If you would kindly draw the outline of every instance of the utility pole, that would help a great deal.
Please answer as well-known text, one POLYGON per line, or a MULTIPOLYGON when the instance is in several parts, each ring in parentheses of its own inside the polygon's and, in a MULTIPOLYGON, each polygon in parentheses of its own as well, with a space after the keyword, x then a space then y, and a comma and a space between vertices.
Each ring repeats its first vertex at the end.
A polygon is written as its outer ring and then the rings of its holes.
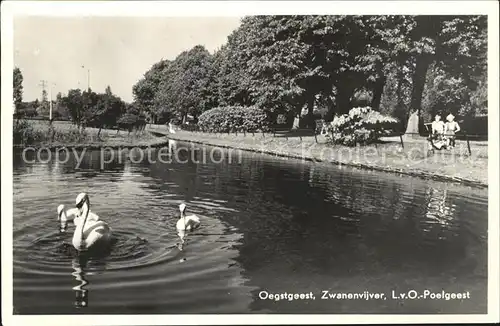
POLYGON ((39 86, 43 87, 42 88, 42 102, 43 104, 44 97, 47 93, 46 92, 46 88, 48 85, 49 101, 49 120, 51 124, 52 122, 52 114, 53 110, 52 97, 52 86, 53 86, 57 85, 54 83, 50 83, 46 80, 41 80, 39 86))
POLYGON ((52 88, 50 84, 49 89, 49 121, 52 122, 52 88))
POLYGON ((43 104, 46 99, 46 92, 47 82, 48 84, 47 80, 40 80, 40 82, 39 86, 42 87, 42 97, 41 101, 42 107, 43 109, 43 104))
POLYGON ((52 86, 53 86, 57 85, 55 83, 51 83, 51 85, 49 87, 49 99, 50 103, 49 108, 49 119, 51 123, 52 121, 53 104, 52 101, 52 86))
POLYGON ((48 82, 46 81, 48 80, 40 80, 40 82, 39 86, 42 87, 42 102, 44 99, 44 94, 46 94, 46 87, 48 82))
MULTIPOLYGON (((87 81, 88 87, 87 89, 90 93, 90 70, 91 69, 87 68, 87 81)), ((86 68, 83 64, 81 67, 81 68, 85 69, 86 68)))

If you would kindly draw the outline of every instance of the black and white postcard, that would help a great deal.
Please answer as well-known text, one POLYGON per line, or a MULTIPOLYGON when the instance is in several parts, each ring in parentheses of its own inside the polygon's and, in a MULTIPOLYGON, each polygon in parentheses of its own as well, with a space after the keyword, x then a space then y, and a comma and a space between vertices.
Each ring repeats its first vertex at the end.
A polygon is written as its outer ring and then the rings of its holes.
POLYGON ((2 323, 6 325, 321 324, 378 323, 478 323, 499 321, 499 228, 498 1, 124 1, 6 1, 2 3, 2 323))

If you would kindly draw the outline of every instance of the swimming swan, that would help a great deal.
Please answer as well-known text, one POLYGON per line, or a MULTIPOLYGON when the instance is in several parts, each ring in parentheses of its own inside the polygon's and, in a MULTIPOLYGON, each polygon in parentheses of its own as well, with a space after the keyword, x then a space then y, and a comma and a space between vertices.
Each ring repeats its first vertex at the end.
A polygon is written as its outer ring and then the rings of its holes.
POLYGON ((108 242, 111 238, 111 228, 94 213, 90 211, 90 203, 88 195, 85 193, 80 193, 76 199, 76 208, 65 210, 64 205, 59 205, 57 210, 58 212, 58 219, 61 224, 61 231, 65 230, 68 221, 73 221, 76 227, 73 236, 72 243, 75 248, 80 251, 84 251, 96 246, 99 243, 108 242))
POLYGON ((177 222, 176 227, 178 231, 178 234, 181 239, 182 243, 184 243, 184 238, 187 231, 192 231, 200 227, 200 220, 197 216, 193 215, 186 216, 185 213, 186 209, 186 205, 183 203, 179 205, 180 214, 181 214, 180 218, 177 222))

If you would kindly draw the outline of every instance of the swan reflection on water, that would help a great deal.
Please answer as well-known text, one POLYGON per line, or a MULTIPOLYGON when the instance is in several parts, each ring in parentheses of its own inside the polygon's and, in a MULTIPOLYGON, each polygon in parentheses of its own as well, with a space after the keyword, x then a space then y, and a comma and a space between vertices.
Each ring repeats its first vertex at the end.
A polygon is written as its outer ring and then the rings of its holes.
POLYGON ((75 300, 74 304, 76 308, 84 308, 88 307, 89 303, 89 292, 88 287, 89 283, 87 276, 102 272, 106 269, 106 264, 104 260, 105 257, 97 257, 84 253, 79 252, 72 260, 72 267, 73 271, 71 274, 77 282, 77 284, 71 288, 75 291, 75 300))
POLYGON ((73 259, 72 264, 73 270, 72 274, 75 278, 78 284, 72 288, 75 292, 75 302, 74 304, 76 308, 83 308, 88 306, 88 289, 84 288, 89 284, 85 277, 86 273, 84 270, 88 261, 88 257, 78 256, 73 259))

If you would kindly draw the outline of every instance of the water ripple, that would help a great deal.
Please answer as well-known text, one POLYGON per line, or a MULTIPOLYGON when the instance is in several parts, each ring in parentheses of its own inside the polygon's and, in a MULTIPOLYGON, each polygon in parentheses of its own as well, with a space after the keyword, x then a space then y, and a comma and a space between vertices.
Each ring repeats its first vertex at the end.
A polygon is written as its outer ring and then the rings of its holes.
POLYGON ((417 288, 423 285, 473 291, 476 301, 463 304, 460 312, 483 313, 486 300, 487 191, 411 178, 246 154, 239 164, 188 163, 112 162, 101 170, 98 153, 85 155, 79 170, 75 169, 75 162, 26 164, 17 159, 14 165, 14 247, 14 306, 19 313, 193 313, 303 312, 322 313, 326 312, 363 313, 373 311, 417 313, 455 312, 450 304, 440 303, 400 306, 390 303, 384 306, 355 302, 330 303, 279 302, 259 300, 256 293, 263 289, 277 293, 289 291, 291 286, 297 292, 319 291, 323 289, 385 291, 392 286, 417 288), (71 245, 72 227, 65 233, 59 233, 56 212, 59 203, 73 207, 76 194, 87 191, 91 198, 91 209, 110 225, 113 231, 113 241, 109 250, 98 255, 78 254, 71 245), (188 235, 182 251, 175 226, 179 215, 178 204, 187 203, 188 214, 197 214, 202 221, 202 228, 188 235))

